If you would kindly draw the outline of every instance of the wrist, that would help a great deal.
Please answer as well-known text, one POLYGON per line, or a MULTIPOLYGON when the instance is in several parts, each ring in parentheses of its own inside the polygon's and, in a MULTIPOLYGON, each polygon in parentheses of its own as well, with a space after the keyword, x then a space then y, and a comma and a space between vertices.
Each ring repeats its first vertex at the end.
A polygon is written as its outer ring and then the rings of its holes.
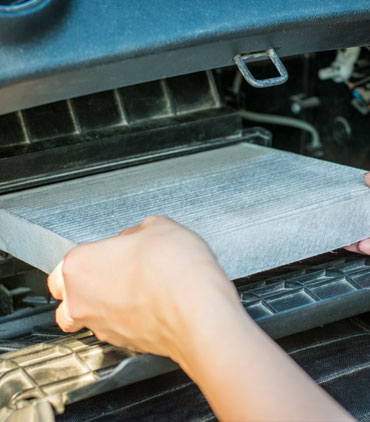
POLYGON ((223 273, 222 277, 213 278, 212 283, 203 283, 198 286, 190 303, 184 305, 181 313, 179 334, 176 338, 172 356, 192 379, 197 382, 203 367, 209 368, 209 355, 218 351, 232 347, 232 338, 235 333, 235 328, 243 326, 243 330, 247 330, 255 324, 250 318, 241 305, 235 288, 223 273))

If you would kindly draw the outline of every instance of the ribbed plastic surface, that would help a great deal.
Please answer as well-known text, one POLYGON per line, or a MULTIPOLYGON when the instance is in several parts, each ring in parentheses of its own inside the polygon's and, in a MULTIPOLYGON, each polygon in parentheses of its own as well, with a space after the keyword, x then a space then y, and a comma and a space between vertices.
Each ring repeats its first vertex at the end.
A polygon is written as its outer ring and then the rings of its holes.
POLYGON ((255 321, 273 338, 279 338, 362 313, 370 311, 370 258, 355 259, 345 258, 306 269, 302 272, 295 272, 286 275, 274 277, 239 288, 241 300, 245 308, 255 321))
MULTIPOLYGON (((140 355, 99 342, 91 332, 86 331, 71 335, 67 335, 52 327, 54 321, 49 317, 48 328, 36 328, 28 337, 15 334, 13 339, 0 341, 0 350, 13 350, 0 356, 0 389, 5 392, 2 398, 3 409, 0 413, 0 420, 5 420, 10 415, 27 411, 26 402, 21 400, 32 398, 41 399, 53 395, 53 403, 72 403, 122 386, 127 385, 177 369, 171 360, 150 355, 140 355), (11 409, 17 404, 21 410, 15 412, 11 409), (24 349, 21 345, 30 345, 24 349)), ((330 360, 325 361, 325 354, 315 366, 310 365, 311 357, 310 353, 295 355, 289 340, 285 336, 296 333, 370 310, 370 258, 360 258, 356 257, 339 259, 335 261, 266 279, 239 288, 240 298, 246 309, 259 325, 275 339, 285 337, 282 342, 303 367, 311 367, 310 373, 319 382, 330 387, 332 379, 333 366, 344 373, 338 375, 344 375, 350 372, 352 362, 343 366, 340 355, 330 355, 330 360)), ((8 331, 16 333, 16 329, 23 321, 19 319, 8 322, 8 331)), ((357 346, 361 348, 364 340, 369 343, 369 331, 364 336, 351 341, 361 340, 357 346)), ((357 356, 362 359, 360 363, 369 361, 365 354, 361 352, 357 356)), ((339 340, 337 352, 343 349, 339 340)), ((356 403, 347 406, 352 409, 356 403)), ((344 338, 346 333, 340 332, 344 338)))

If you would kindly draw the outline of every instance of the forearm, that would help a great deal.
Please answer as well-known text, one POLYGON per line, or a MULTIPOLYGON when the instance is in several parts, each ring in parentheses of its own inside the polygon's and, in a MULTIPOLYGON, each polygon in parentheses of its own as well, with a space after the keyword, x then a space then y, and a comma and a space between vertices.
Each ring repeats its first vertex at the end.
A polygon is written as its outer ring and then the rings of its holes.
POLYGON ((353 420, 350 415, 335 402, 326 392, 316 385, 310 377, 264 333, 259 328, 238 304, 219 298, 212 296, 213 310, 203 311, 202 322, 197 324, 187 340, 186 353, 183 359, 184 368, 199 386, 219 418, 228 421, 330 421, 346 421, 353 420))
POLYGON ((227 421, 318 420, 351 420, 350 416, 315 384, 252 321, 241 306, 235 289, 226 277, 207 245, 195 234, 165 217, 150 217, 138 226, 122 232, 119 236, 73 248, 48 278, 50 291, 55 298, 62 301, 56 312, 57 323, 66 331, 74 331, 87 326, 98 338, 120 347, 129 347, 145 352, 168 356, 178 362, 200 387, 219 418, 227 421))

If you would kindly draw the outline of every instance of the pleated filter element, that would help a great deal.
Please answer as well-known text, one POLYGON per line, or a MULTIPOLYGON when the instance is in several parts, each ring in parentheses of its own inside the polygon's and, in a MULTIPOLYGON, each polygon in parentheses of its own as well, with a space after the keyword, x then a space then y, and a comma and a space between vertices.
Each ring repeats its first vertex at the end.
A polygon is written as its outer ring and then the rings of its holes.
POLYGON ((234 279, 326 252, 352 243, 370 236, 370 191, 363 182, 364 171, 286 152, 248 144, 240 144, 214 150, 110 172, 0 196, 0 248, 46 272, 50 272, 67 251, 77 244, 98 240, 115 235, 125 228, 138 224, 148 215, 166 215, 198 233, 206 240, 229 277, 234 279))

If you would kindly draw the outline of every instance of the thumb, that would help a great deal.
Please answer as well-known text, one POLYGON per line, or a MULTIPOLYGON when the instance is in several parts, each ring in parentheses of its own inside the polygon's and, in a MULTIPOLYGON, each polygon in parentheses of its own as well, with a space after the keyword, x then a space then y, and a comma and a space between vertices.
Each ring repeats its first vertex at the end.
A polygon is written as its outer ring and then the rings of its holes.
POLYGON ((48 277, 47 282, 49 290, 51 294, 55 299, 59 300, 63 300, 64 280, 62 271, 63 263, 63 259, 56 267, 48 277))
POLYGON ((56 321, 59 326, 63 331, 68 332, 73 332, 81 330, 81 329, 85 327, 80 323, 72 319, 69 314, 66 304, 66 303, 65 299, 58 307, 56 311, 56 321))

